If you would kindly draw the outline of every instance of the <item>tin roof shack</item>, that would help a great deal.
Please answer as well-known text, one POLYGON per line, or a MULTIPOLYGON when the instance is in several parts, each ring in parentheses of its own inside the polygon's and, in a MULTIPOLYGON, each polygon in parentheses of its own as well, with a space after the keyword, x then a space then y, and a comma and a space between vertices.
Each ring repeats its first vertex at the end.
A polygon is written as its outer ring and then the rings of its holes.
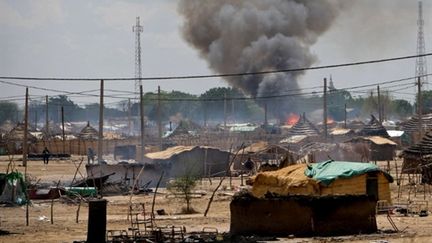
POLYGON ((144 159, 145 164, 154 166, 166 172, 166 178, 174 178, 189 174, 201 177, 208 176, 217 176, 224 175, 228 166, 230 153, 216 148, 201 146, 175 146, 162 151, 145 154, 144 159))
POLYGON ((415 144, 404 150, 401 155, 403 159, 402 173, 411 174, 415 174, 422 173, 422 182, 432 183, 431 159, 432 157, 432 133, 428 132, 422 139, 421 141, 415 144))
POLYGON ((276 171, 259 173, 248 182, 253 186, 247 197, 236 196, 231 203, 231 234, 289 235, 293 234, 297 236, 330 235, 336 235, 366 233, 376 232, 377 228, 375 214, 377 200, 391 200, 389 183, 393 181, 391 176, 379 169, 375 164, 366 163, 330 161, 332 160, 310 165, 302 164, 293 165, 276 171))
POLYGON ((369 151, 368 160, 366 161, 389 161, 394 159, 397 146, 395 142, 387 138, 382 137, 378 136, 373 136, 369 137, 357 137, 345 142, 351 144, 355 151, 358 147, 364 146, 369 151))
POLYGON ((287 148, 279 145, 271 144, 265 141, 259 141, 261 142, 254 143, 249 146, 239 150, 235 159, 232 166, 232 170, 245 170, 243 163, 250 158, 255 164, 258 170, 262 169, 267 170, 271 168, 277 169, 282 163, 286 163, 290 164, 295 162, 299 156, 295 153, 291 151, 287 148))

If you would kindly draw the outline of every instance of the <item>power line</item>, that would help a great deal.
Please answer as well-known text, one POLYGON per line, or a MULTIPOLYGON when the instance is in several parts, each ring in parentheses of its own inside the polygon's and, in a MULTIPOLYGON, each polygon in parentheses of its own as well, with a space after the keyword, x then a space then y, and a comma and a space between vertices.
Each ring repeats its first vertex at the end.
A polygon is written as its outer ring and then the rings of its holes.
MULTIPOLYGON (((195 79, 206 78, 236 77, 242 76, 261 75, 280 73, 298 72, 303 71, 325 69, 345 67, 380 63, 404 60, 408 59, 426 57, 432 55, 432 53, 425 53, 425 54, 405 56, 391 58, 379 59, 364 61, 328 65, 308 67, 285 69, 273 70, 254 72, 247 72, 231 73, 219 74, 197 75, 173 76, 166 76, 144 77, 138 79, 144 81, 165 80, 195 79)), ((62 78, 48 77, 33 77, 11 76, 0 76, 0 79, 19 80, 30 80, 34 81, 38 80, 53 81, 98 81, 102 80, 107 81, 128 81, 137 80, 137 77, 117 78, 62 78)))

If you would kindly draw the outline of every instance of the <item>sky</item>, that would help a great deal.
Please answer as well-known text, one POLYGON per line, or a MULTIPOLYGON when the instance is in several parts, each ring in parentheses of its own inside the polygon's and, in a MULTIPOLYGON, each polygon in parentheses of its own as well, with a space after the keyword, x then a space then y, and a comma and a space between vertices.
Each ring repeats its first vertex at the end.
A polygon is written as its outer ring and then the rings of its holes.
MULTIPOLYGON (((53 77, 88 77, 93 78, 108 77, 134 77, 135 63, 135 35, 132 31, 136 16, 140 16, 142 25, 144 30, 141 37, 142 55, 142 77, 197 75, 213 74, 205 60, 199 57, 198 52, 184 41, 180 33, 183 19, 177 12, 177 0, 126 0, 122 1, 108 0, 76 0, 72 1, 60 0, 0 0, 0 76, 53 77)), ((316 66, 362 61, 412 55, 416 55, 417 27, 417 0, 352 0, 352 5, 343 9, 328 31, 318 38, 316 44, 312 46, 312 52, 317 58, 316 66)), ((415 76, 415 59, 395 62, 343 68, 308 71, 298 81, 302 88, 321 86, 323 78, 331 75, 336 88, 342 88, 377 83, 415 76)), ((177 90, 195 94, 199 94, 213 87, 227 86, 226 82, 219 78, 203 79, 162 81, 147 81, 143 82, 144 92, 156 92, 158 84, 165 91, 177 90)), ((60 93, 34 89, 30 87, 47 88, 71 92, 76 92, 99 89, 99 83, 90 81, 11 81, 19 84, 28 85, 32 100, 41 100, 44 95, 56 95, 60 93)), ((22 104, 26 88, 0 83, 0 100, 11 100, 22 104)), ((424 11, 426 52, 430 52, 432 45, 432 3, 424 0, 424 11)), ((112 81, 104 83, 106 90, 134 91, 134 81, 112 81)), ((97 91, 93 91, 94 97, 71 96, 72 100, 79 104, 98 102, 97 91)), ((415 88, 411 87, 393 94, 397 98, 402 98, 412 100, 415 94, 415 88)), ((106 102, 113 105, 121 99, 106 98, 106 102)), ((430 66, 432 61, 428 62, 428 70, 432 70, 430 66)), ((106 94, 114 94, 113 91, 106 91, 106 94)), ((356 96, 363 93, 352 93, 356 96)))

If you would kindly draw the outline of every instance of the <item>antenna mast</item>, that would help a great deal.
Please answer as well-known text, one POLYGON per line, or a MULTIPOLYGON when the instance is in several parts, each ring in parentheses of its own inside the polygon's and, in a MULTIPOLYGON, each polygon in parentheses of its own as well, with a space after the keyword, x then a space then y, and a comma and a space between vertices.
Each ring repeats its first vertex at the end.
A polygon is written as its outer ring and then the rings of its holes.
POLYGON ((142 79, 141 81, 142 76, 141 57, 141 46, 140 35, 142 31, 143 33, 143 26, 140 25, 140 17, 136 17, 136 24, 132 29, 134 33, 135 31, 135 79, 136 77, 135 84, 135 93, 139 95, 140 89, 141 84, 142 86, 142 79))
MULTIPOLYGON (((422 1, 418 1, 418 19, 417 24, 418 28, 417 49, 417 55, 423 55, 426 53, 425 49, 424 27, 423 10, 423 6, 422 1)), ((422 86, 427 85, 428 81, 428 77, 423 75, 427 75, 427 60, 425 56, 421 56, 423 57, 417 57, 416 60, 415 71, 416 77, 418 77, 422 86)))

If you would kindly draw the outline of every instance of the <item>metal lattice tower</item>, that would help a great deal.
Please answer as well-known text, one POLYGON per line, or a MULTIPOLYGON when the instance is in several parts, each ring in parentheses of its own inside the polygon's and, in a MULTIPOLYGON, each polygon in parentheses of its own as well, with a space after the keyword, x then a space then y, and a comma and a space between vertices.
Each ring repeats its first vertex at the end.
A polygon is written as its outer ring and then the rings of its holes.
MULTIPOLYGON (((417 49, 417 55, 424 55, 426 52, 424 34, 424 27, 423 10, 423 6, 422 1, 418 1, 418 19, 417 24, 418 28, 417 49)), ((426 85, 427 88, 428 80, 427 76, 422 75, 427 75, 427 61, 425 56, 422 57, 417 57, 416 62, 415 71, 416 77, 424 76, 419 79, 421 80, 422 87, 426 85)))
POLYGON ((135 31, 135 79, 136 77, 135 84, 135 93, 137 94, 137 98, 140 91, 140 87, 142 84, 141 78, 142 78, 141 56, 141 46, 140 35, 142 31, 143 33, 143 26, 140 25, 140 17, 136 17, 136 24, 132 29, 134 33, 135 31))

